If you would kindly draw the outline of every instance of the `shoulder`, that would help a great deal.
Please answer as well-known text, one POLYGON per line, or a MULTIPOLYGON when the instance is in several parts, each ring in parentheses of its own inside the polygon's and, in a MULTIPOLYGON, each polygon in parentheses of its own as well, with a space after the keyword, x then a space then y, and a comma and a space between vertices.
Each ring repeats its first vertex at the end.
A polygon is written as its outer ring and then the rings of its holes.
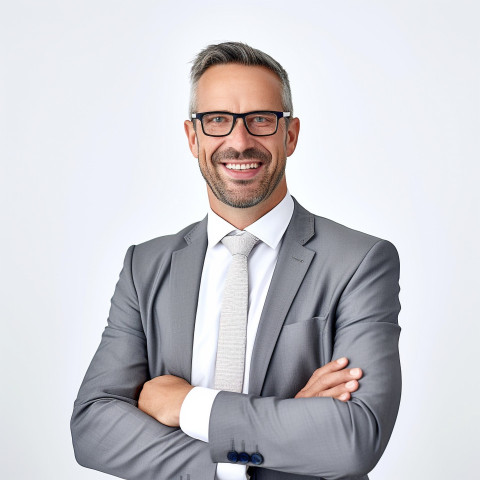
POLYGON ((398 253, 394 245, 389 241, 373 235, 354 229, 332 220, 309 212, 295 201, 295 214, 303 219, 304 223, 311 223, 311 237, 305 242, 304 246, 317 252, 328 258, 344 263, 357 263, 370 253, 379 254, 380 252, 388 257, 394 257, 398 259, 398 253))
POLYGON ((173 253, 186 247, 193 241, 202 241, 206 242, 206 219, 201 221, 194 223, 173 234, 157 237, 130 247, 127 254, 130 253, 131 268, 134 276, 148 277, 150 273, 156 272, 160 269, 164 269, 170 264, 173 253))

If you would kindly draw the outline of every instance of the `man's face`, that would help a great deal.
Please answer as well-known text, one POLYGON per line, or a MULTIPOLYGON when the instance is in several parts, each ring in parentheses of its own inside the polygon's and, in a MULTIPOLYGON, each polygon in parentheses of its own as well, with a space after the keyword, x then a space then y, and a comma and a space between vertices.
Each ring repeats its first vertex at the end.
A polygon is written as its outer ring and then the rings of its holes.
MULTIPOLYGON (((295 148, 299 130, 298 119, 292 119, 288 129, 285 119, 279 119, 278 130, 274 135, 261 137, 248 134, 242 119, 237 119, 233 131, 226 137, 211 137, 204 134, 199 120, 195 120, 195 130, 191 121, 185 121, 185 127, 191 151, 198 160, 201 172, 216 200, 233 207, 240 208, 252 207, 263 201, 273 202, 272 207, 282 199, 286 192, 286 182, 284 174, 286 165, 286 158, 292 154, 295 148)), ((197 112, 223 111, 235 113, 243 113, 253 111, 283 111, 280 79, 272 72, 264 67, 229 64, 209 67, 199 80, 197 92, 197 112)))

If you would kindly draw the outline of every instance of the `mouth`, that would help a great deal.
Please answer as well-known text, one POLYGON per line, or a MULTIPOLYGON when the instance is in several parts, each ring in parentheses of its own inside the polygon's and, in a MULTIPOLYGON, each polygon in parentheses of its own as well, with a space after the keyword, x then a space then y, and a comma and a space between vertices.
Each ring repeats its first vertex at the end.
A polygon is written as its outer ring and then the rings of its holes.
POLYGON ((257 175, 263 165, 262 162, 242 162, 231 161, 227 162, 222 162, 223 169, 226 171, 228 176, 235 179, 248 179, 252 178, 257 175))
POLYGON ((222 164, 228 169, 231 170, 246 170, 257 169, 262 164, 259 162, 253 162, 251 163, 226 163, 222 164))

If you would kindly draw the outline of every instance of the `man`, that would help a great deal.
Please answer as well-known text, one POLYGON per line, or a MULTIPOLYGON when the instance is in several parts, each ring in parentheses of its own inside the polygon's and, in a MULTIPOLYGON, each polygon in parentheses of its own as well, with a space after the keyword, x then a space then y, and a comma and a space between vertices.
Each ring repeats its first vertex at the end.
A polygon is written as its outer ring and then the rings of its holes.
POLYGON ((128 249, 102 340, 88 370, 75 403, 71 426, 76 458, 80 464, 127 479, 236 479, 279 480, 365 478, 385 450, 399 407, 401 380, 398 352, 399 274, 398 256, 392 244, 308 213, 288 194, 285 175, 286 158, 294 152, 299 134, 299 120, 294 117, 287 74, 277 62, 262 52, 237 42, 210 46, 197 56, 192 69, 191 120, 184 122, 189 145, 206 182, 210 209, 206 219, 173 235, 152 240, 128 249))

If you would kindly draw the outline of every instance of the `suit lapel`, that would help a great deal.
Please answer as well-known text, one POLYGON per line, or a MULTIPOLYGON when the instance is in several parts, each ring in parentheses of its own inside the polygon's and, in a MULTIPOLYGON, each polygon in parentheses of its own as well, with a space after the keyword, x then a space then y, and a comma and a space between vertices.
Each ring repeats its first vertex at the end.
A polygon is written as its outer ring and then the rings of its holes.
POLYGON ((294 213, 285 234, 259 323, 252 354, 249 387, 249 394, 260 395, 271 357, 273 353, 279 334, 292 303, 314 256, 315 252, 303 246, 314 234, 314 216, 308 212, 295 201, 294 213))
POLYGON ((207 218, 205 218, 184 237, 188 245, 184 248, 173 253, 171 267, 171 303, 170 312, 172 320, 170 345, 174 346, 175 352, 173 352, 170 372, 191 382, 191 371, 194 329, 200 284, 207 243, 207 218))

